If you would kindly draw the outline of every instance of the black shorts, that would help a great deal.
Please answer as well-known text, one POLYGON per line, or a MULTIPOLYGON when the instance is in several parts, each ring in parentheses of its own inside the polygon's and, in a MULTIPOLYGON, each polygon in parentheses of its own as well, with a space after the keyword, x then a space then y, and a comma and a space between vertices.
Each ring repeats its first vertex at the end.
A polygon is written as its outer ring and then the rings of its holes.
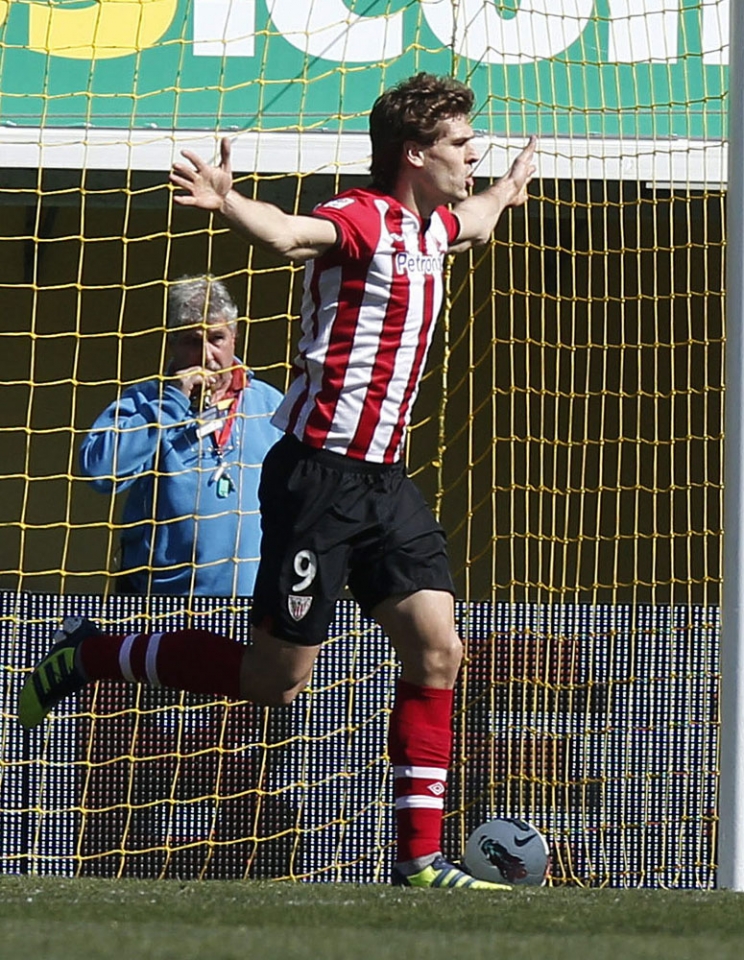
POLYGON ((251 622, 281 639, 305 645, 322 644, 335 613, 335 603, 347 585, 366 616, 383 600, 427 588, 455 593, 447 556, 446 535, 413 482, 407 477, 403 463, 391 465, 369 463, 310 447, 288 434, 274 445, 264 461, 259 492, 262 522, 261 558, 254 593, 251 622))

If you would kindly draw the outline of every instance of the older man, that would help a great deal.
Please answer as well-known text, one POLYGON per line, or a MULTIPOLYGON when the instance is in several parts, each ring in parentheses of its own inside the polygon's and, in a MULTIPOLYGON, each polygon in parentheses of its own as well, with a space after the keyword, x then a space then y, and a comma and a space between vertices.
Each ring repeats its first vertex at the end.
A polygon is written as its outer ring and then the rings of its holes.
POLYGON ((80 449, 81 471, 101 493, 127 491, 121 538, 121 574, 116 584, 120 592, 220 596, 253 594, 261 538, 257 486, 265 453, 282 434, 269 421, 283 396, 277 389, 257 379, 235 354, 237 308, 224 284, 209 276, 182 278, 169 289, 167 316, 169 362, 164 376, 130 386, 98 417, 80 449))

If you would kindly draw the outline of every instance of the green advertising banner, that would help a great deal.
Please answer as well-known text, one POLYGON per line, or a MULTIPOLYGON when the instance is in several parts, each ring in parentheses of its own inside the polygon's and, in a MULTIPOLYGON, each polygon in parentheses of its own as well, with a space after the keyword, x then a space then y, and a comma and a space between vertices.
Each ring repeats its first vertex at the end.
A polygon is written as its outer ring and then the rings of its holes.
POLYGON ((0 0, 0 124, 10 127, 73 127, 187 130, 320 131, 363 132, 371 100, 384 87, 415 71, 452 72, 471 83, 477 94, 476 126, 495 136, 519 137, 533 131, 544 137, 665 139, 674 137, 715 140, 725 137, 725 94, 727 74, 729 0, 365 0, 29 0, 0 0))

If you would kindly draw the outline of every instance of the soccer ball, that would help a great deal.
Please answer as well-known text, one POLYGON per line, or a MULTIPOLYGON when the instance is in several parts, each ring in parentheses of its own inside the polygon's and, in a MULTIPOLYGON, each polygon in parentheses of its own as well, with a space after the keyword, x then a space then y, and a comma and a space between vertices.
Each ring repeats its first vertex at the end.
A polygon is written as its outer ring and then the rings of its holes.
POLYGON ((544 836, 532 825, 520 819, 507 818, 489 820, 475 829, 468 839, 462 863, 470 874, 479 879, 496 882, 505 882, 517 885, 543 885, 548 877, 550 859, 549 848, 544 836))

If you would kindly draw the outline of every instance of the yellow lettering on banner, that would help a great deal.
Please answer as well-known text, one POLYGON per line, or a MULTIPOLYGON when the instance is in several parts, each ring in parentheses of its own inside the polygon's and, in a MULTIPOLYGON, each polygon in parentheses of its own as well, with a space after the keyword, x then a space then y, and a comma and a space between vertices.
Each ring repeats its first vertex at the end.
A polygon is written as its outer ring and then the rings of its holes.
MULTIPOLYGON (((90 60, 128 56, 153 46, 171 25, 179 0, 99 0, 89 7, 73 9, 33 1, 29 6, 29 49, 60 57, 90 60)), ((2 18, 2 4, 7 4, 11 0, 0 0, 0 18, 2 18)))
POLYGON ((10 8, 10 4, 13 0, 0 0, 0 26, 2 26, 6 19, 10 8))

